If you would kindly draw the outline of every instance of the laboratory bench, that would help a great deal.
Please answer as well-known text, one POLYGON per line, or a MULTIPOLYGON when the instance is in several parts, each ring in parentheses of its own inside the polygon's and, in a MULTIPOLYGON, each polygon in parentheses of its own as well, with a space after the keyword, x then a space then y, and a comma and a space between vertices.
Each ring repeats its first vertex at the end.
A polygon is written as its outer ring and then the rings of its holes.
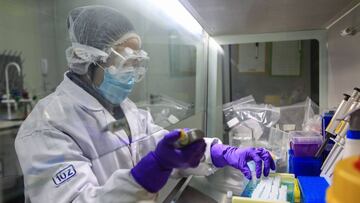
MULTIPOLYGON (((8 133, 5 132, 9 130, 14 130, 15 128, 16 132, 18 128, 19 128, 23 121, 21 120, 0 120, 0 135, 4 135, 8 133)), ((16 133, 15 134, 16 136, 16 133)))
POLYGON ((176 186, 173 190, 167 197, 164 201, 165 203, 169 203, 173 202, 182 203, 194 202, 199 203, 226 203, 231 202, 231 198, 226 197, 230 190, 233 195, 240 196, 248 182, 243 176, 239 170, 234 169, 230 167, 226 167, 216 171, 215 173, 211 175, 206 177, 200 176, 191 176, 187 178, 182 179, 176 186))

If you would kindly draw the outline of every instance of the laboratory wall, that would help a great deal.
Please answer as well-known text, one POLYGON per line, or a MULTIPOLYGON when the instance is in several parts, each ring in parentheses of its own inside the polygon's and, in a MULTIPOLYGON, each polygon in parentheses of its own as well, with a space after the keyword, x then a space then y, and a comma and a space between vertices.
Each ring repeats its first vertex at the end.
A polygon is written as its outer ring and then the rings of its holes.
MULTIPOLYGON (((61 79, 58 76, 58 68, 56 64, 55 43, 54 20, 53 1, 43 0, 21 0, 15 1, 5 0, 0 2, 0 40, 1 48, 0 52, 5 54, 16 55, 21 52, 21 60, 24 61, 22 65, 24 81, 24 88, 32 95, 39 97, 43 97, 56 87, 61 79), (45 64, 41 70, 41 60, 45 64)), ((1 74, 1 81, 5 75, 1 74)))
POLYGON ((329 71, 328 79, 329 83, 328 94, 329 107, 335 107, 339 104, 343 97, 342 93, 351 93, 353 88, 360 86, 360 59, 359 55, 360 49, 360 35, 359 33, 353 36, 349 36, 343 37, 340 34, 342 30, 348 27, 358 27, 360 24, 360 8, 358 7, 349 14, 335 24, 329 29, 328 34, 329 71))

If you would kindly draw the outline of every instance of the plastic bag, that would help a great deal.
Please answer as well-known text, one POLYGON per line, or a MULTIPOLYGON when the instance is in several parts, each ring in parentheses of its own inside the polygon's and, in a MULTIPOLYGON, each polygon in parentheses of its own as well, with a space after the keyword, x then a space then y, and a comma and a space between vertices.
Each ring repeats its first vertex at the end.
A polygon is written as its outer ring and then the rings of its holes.
POLYGON ((240 99, 223 105, 224 120, 225 120, 228 130, 234 127, 240 123, 251 119, 255 120, 264 126, 269 127, 273 126, 278 120, 280 116, 280 112, 278 108, 265 104, 256 104, 254 99, 251 95, 240 99))
POLYGON ((287 170, 288 163, 287 156, 287 151, 290 149, 289 144, 290 138, 289 133, 286 132, 276 128, 271 127, 269 132, 268 141, 268 145, 267 149, 271 152, 274 157, 275 163, 276 161, 277 172, 286 172, 287 170))
POLYGON ((305 122, 306 124, 309 119, 314 117, 318 111, 318 106, 308 98, 307 99, 306 101, 291 105, 287 106, 280 107, 280 118, 278 124, 278 128, 279 128, 284 131, 290 132, 291 131, 299 131, 303 129, 304 124, 305 122))
POLYGON ((237 118, 237 113, 234 108, 234 106, 236 106, 246 104, 256 104, 255 101, 255 100, 252 95, 245 97, 235 101, 224 104, 223 107, 224 119, 227 124, 227 129, 229 129, 233 127, 239 123, 239 121, 237 118))
POLYGON ((253 140, 259 140, 263 133, 263 129, 260 124, 256 121, 252 119, 249 119, 232 128, 229 133, 229 144, 233 146, 252 146, 257 144, 253 142, 255 141, 253 140))
POLYGON ((237 116, 240 121, 244 121, 250 119, 251 119, 255 120, 261 124, 266 127, 270 127, 276 124, 278 121, 280 117, 280 112, 279 108, 273 106, 268 104, 245 104, 241 105, 238 105, 234 106, 235 113, 236 112, 237 112, 237 116))
POLYGON ((305 113, 304 120, 302 126, 303 130, 306 131, 313 131, 317 133, 321 133, 322 125, 322 120, 320 115, 319 114, 319 106, 315 103, 309 98, 308 97, 305 103, 305 113))
POLYGON ((263 147, 267 146, 267 141, 268 137, 263 135, 267 135, 269 130, 268 128, 276 124, 279 119, 280 115, 279 109, 270 105, 262 104, 256 104, 254 99, 252 96, 248 96, 224 105, 223 108, 224 115, 224 119, 226 123, 226 128, 229 134, 229 144, 235 146, 254 146, 263 147))
POLYGON ((224 112, 231 109, 232 107, 233 109, 233 106, 245 104, 256 104, 256 102, 253 96, 251 95, 244 97, 234 101, 227 103, 223 105, 223 110, 224 112))
POLYGON ((155 123, 160 126, 165 128, 170 126, 186 118, 191 115, 192 115, 193 111, 193 105, 186 103, 164 95, 152 95, 150 98, 150 102, 147 102, 138 104, 138 107, 149 111, 155 123))
POLYGON ((307 98, 305 102, 305 109, 304 122, 308 121, 306 120, 309 119, 310 119, 319 114, 319 106, 308 97, 307 98))
POLYGON ((322 119, 320 115, 316 115, 311 118, 307 119, 303 124, 303 130, 306 131, 310 131, 315 132, 319 134, 321 134, 322 130, 322 119))

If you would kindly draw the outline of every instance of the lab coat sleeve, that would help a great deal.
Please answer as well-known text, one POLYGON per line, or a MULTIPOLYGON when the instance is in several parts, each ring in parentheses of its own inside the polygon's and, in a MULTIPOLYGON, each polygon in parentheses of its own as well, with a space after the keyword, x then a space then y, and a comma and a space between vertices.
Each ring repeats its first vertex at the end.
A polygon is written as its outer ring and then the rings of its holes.
POLYGON ((25 189, 29 195, 31 202, 55 202, 59 203, 66 202, 82 202, 86 203, 97 202, 151 202, 156 198, 156 194, 148 193, 139 185, 135 181, 131 176, 130 169, 120 169, 113 173, 104 185, 100 186, 97 179, 92 170, 92 165, 90 160, 84 156, 80 148, 71 137, 61 132, 54 130, 38 131, 30 135, 17 138, 15 142, 15 146, 24 176, 25 189))

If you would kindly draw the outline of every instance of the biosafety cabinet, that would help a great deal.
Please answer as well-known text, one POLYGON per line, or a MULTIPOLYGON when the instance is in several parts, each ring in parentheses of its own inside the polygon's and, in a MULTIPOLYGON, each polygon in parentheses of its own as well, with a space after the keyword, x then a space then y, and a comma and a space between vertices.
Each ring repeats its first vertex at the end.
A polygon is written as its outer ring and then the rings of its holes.
MULTIPOLYGON (((360 67, 360 46, 360 2, 351 0, 282 1, 270 0, 266 1, 256 0, 251 1, 237 0, 218 1, 214 0, 95 0, 2 0, 0 6, 0 202, 23 202, 23 177, 18 163, 13 144, 18 128, 39 100, 52 93, 63 79, 65 72, 69 70, 65 51, 71 44, 69 39, 67 17, 70 10, 80 6, 101 5, 111 7, 118 10, 132 22, 136 31, 141 37, 141 46, 149 55, 148 69, 145 78, 136 85, 129 97, 140 108, 149 111, 155 123, 166 129, 185 128, 195 128, 202 129, 208 137, 217 137, 225 143, 237 144, 236 134, 257 134, 256 124, 249 122, 245 124, 255 127, 248 131, 244 128, 232 130, 240 121, 233 120, 229 116, 233 107, 246 100, 250 104, 258 104, 256 114, 244 114, 243 116, 255 117, 271 111, 273 115, 262 117, 268 119, 261 124, 277 126, 282 131, 293 131, 301 129, 306 122, 315 116, 338 105, 342 98, 342 94, 359 85, 360 67)), ((231 168, 225 168, 208 177, 192 177, 180 179, 171 179, 159 194, 158 202, 227 202, 229 194, 239 195, 245 187, 245 180, 241 173, 231 168)), ((286 151, 277 150, 278 155, 285 155, 286 151)), ((273 140, 273 146, 283 146, 273 140)), ((271 133, 264 130, 260 133, 271 133)))

